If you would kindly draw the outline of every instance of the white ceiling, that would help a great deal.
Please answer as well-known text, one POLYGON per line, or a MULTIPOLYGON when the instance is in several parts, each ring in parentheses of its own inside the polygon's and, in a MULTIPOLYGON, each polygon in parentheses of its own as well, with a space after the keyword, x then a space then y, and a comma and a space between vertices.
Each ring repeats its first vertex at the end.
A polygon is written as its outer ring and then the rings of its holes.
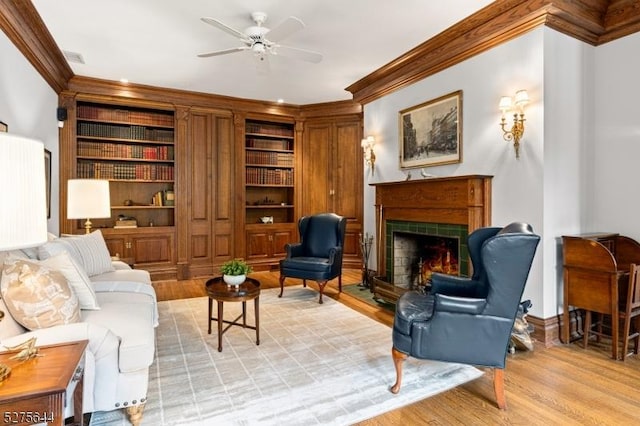
POLYGON ((62 51, 80 53, 86 64, 69 63, 75 75, 114 80, 126 78, 133 83, 253 99, 272 101, 282 98, 287 103, 300 105, 350 99, 351 95, 345 88, 416 46, 489 4, 491 0, 288 0, 67 0, 61 1, 31 0, 62 51), (241 42, 230 35, 201 21, 200 17, 211 17, 241 31, 252 25, 250 13, 255 11, 268 13, 266 27, 273 28, 289 16, 295 16, 305 23, 305 28, 280 42, 284 45, 316 51, 323 54, 323 60, 317 64, 280 56, 270 56, 270 72, 264 75, 257 72, 252 54, 248 51, 201 59, 197 54, 241 46, 241 42))

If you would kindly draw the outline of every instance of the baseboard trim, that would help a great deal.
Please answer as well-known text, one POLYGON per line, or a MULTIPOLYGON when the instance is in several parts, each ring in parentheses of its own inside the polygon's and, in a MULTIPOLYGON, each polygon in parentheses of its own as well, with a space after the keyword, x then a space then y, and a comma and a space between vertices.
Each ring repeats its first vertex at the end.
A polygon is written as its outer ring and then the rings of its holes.
MULTIPOLYGON (((562 342, 560 338, 563 325, 562 322, 562 314, 544 319, 530 315, 526 317, 528 323, 534 326, 534 330, 531 334, 532 338, 541 343, 546 347, 552 347, 566 342, 562 342)), ((569 311, 570 321, 569 325, 570 329, 570 340, 580 338, 582 334, 582 325, 583 311, 579 309, 573 309, 569 311)))

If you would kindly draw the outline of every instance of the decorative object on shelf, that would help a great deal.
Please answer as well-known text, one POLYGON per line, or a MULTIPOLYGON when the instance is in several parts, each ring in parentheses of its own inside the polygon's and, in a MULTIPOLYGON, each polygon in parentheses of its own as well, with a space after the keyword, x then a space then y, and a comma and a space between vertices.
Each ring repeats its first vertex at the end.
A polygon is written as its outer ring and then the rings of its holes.
MULTIPOLYGON (((39 246, 47 241, 47 234, 45 172, 42 162, 44 146, 41 142, 0 132, 0 179, 3 197, 11 202, 0 203, 0 250, 4 251, 39 246)), ((0 364, 0 382, 9 377, 11 370, 8 366, 0 364)), ((0 321, 5 314, 0 310, 0 321)))
POLYGON ((260 221, 265 224, 274 223, 274 219, 273 216, 264 216, 260 218, 260 221))
POLYGON ((165 206, 174 206, 175 204, 175 198, 174 191, 172 190, 166 190, 164 191, 163 192, 163 202, 165 206))
POLYGON ((517 160, 519 157, 519 152, 520 142, 525 129, 524 124, 524 108, 529 102, 528 94, 526 90, 520 90, 516 92, 513 100, 510 96, 502 96, 499 103, 499 108, 502 112, 502 116, 500 125, 503 132, 503 137, 505 141, 513 141, 515 151, 517 160), (506 124, 505 113, 509 112, 513 110, 513 124, 511 129, 505 129, 506 124))
POLYGON ((0 132, 8 132, 8 125, 5 123, 0 121, 0 132))
POLYGON ((373 244, 374 236, 367 233, 363 236, 360 232, 359 237, 359 241, 362 259, 363 264, 362 277, 362 281, 361 286, 366 288, 370 288, 370 282, 368 264, 369 259, 371 251, 373 244))
POLYGON ((110 195, 109 188, 109 181, 97 179, 71 179, 68 181, 67 202, 67 219, 87 219, 84 225, 87 235, 91 232, 92 223, 89 218, 107 218, 111 217, 110 195))
POLYGON ((223 279, 228 285, 233 286, 237 286, 243 283, 246 279, 246 275, 252 272, 252 267, 246 263, 243 259, 237 258, 224 262, 219 271, 223 274, 223 279))
POLYGON ((400 167, 405 169, 456 163, 461 162, 462 156, 462 91, 460 90, 403 110, 399 111, 400 147, 400 167))
POLYGON ((374 150, 375 142, 375 138, 372 136, 368 136, 361 140, 361 146, 364 152, 365 162, 370 169, 372 177, 374 173, 375 162, 376 158, 374 150))

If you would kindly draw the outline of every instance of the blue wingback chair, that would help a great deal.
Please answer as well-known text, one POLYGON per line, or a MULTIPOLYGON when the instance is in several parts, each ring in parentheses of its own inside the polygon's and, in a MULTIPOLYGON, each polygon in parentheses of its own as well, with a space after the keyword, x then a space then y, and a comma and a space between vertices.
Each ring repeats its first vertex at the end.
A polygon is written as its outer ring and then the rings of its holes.
POLYGON ((319 303, 323 303, 323 291, 327 281, 338 277, 339 291, 342 291, 341 275, 342 271, 343 246, 346 227, 346 219, 334 213, 324 213, 316 215, 301 217, 298 224, 300 243, 285 244, 286 258, 280 261, 280 293, 278 297, 282 297, 286 277, 303 279, 304 287, 307 279, 315 280, 319 286, 319 303))
POLYGON ((441 274, 433 274, 431 291, 427 295, 414 292, 404 293, 397 302, 392 335, 393 343, 392 354, 397 374, 396 383, 390 388, 393 393, 399 392, 402 378, 402 363, 409 356, 418 358, 491 367, 494 371, 494 388, 498 407, 507 408, 504 392, 504 370, 510 335, 540 237, 534 233, 530 225, 519 223, 513 223, 503 228, 481 228, 469 235, 468 245, 474 271, 471 278, 454 277, 441 274))

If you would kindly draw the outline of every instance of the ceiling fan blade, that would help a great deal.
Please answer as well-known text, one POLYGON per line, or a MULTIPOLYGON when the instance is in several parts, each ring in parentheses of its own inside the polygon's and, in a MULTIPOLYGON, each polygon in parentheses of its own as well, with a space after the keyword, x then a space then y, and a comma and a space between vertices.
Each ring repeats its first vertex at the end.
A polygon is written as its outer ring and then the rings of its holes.
POLYGON ((303 22, 299 19, 295 17, 291 16, 269 31, 266 36, 268 40, 275 43, 304 28, 305 26, 303 22))
POLYGON ((201 20, 206 23, 211 25, 233 36, 239 38, 243 40, 247 40, 248 39, 247 35, 242 32, 235 29, 225 24, 220 21, 213 18, 207 17, 202 17, 201 20))
POLYGON ((196 56, 203 58, 204 58, 223 55, 240 51, 248 50, 251 48, 247 46, 242 46, 244 47, 239 47, 222 50, 208 53, 199 54, 196 56))
POLYGON ((304 49, 296 48, 282 45, 278 45, 274 52, 276 54, 306 61, 314 63, 319 63, 323 57, 320 53, 304 49))

